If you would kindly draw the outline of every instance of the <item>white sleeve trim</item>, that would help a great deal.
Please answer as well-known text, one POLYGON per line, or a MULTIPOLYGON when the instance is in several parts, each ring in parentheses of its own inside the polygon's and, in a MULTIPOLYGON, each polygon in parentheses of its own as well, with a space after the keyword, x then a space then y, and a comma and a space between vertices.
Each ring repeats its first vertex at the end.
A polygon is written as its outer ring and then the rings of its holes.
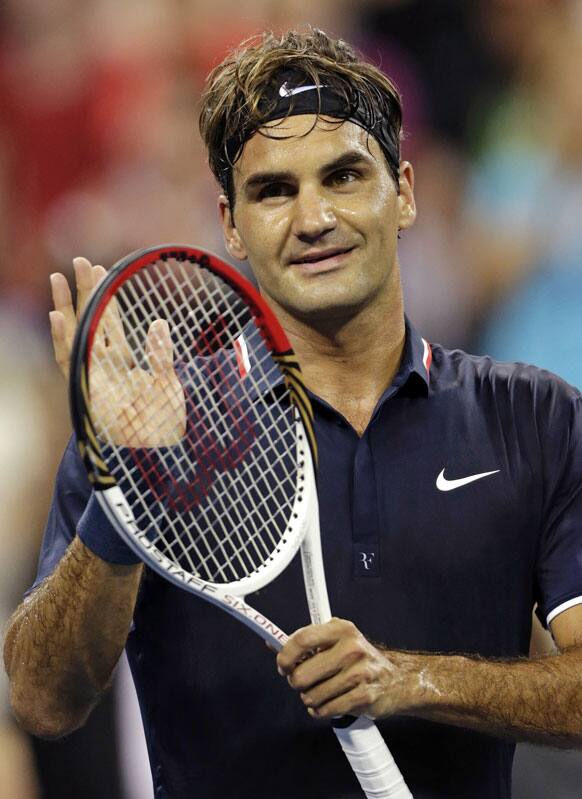
POLYGON ((582 596, 578 596, 563 603, 558 606, 551 611, 548 615, 546 621, 547 626, 549 627, 551 621, 563 612, 577 605, 582 604, 582 596))

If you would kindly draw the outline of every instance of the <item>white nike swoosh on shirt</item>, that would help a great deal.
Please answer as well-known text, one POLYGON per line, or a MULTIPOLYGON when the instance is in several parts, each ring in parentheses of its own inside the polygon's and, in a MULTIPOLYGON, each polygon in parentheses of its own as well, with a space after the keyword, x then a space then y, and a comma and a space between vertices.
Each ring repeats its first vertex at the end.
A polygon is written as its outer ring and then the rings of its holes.
POLYGON ((288 88, 286 82, 279 88, 279 93, 281 97, 288 97, 310 90, 319 88, 315 85, 302 86, 294 88, 288 88))
POLYGON ((446 479, 444 475, 445 470, 443 467, 436 480, 436 487, 441 491, 450 491, 499 472, 499 470, 490 471, 452 480, 446 479))

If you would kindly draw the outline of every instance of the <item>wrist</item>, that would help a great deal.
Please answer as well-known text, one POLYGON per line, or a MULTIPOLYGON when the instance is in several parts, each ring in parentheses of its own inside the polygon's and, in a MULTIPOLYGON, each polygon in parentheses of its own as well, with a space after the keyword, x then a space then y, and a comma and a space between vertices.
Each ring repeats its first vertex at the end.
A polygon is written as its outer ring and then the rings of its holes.
POLYGON ((388 701, 391 707, 389 712, 406 715, 421 715, 449 704, 451 700, 451 688, 455 683, 455 676, 466 659, 461 656, 448 656, 391 651, 386 653, 392 675, 388 690, 388 701), (394 671, 398 674, 397 687, 395 692, 394 671))
POLYGON ((130 547, 126 545, 104 512, 94 492, 93 492, 85 509, 79 521, 77 529, 77 536, 88 549, 104 561, 115 564, 124 565, 133 565, 141 563, 141 559, 136 555, 130 547))

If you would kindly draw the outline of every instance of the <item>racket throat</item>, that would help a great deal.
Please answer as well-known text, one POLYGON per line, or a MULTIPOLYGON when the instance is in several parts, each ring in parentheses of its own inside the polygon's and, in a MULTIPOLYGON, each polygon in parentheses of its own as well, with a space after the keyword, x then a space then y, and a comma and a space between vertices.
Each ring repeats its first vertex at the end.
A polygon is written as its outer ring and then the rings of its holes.
POLYGON ((288 635, 263 614, 245 602, 243 597, 235 596, 227 593, 223 595, 222 599, 224 603, 221 607, 242 622, 266 642, 269 646, 278 651, 284 646, 288 639, 288 635))

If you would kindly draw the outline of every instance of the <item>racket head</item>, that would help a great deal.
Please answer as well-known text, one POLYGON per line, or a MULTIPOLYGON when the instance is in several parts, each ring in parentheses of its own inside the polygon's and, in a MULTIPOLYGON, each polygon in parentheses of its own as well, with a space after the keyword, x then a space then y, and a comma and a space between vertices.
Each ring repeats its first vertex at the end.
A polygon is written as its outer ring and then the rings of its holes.
POLYGON ((101 505, 124 540, 146 563, 172 581, 196 592, 229 592, 240 596, 266 585, 286 567, 301 544, 316 505, 315 476, 316 451, 311 407, 293 351, 273 312, 255 288, 233 268, 205 250, 172 244, 135 251, 118 262, 94 291, 79 322, 72 352, 69 390, 71 415, 81 457, 101 505), (139 423, 128 416, 140 405, 139 423), (171 338, 171 359, 168 365, 167 338, 171 338), (165 349, 155 350, 161 340, 165 349))

